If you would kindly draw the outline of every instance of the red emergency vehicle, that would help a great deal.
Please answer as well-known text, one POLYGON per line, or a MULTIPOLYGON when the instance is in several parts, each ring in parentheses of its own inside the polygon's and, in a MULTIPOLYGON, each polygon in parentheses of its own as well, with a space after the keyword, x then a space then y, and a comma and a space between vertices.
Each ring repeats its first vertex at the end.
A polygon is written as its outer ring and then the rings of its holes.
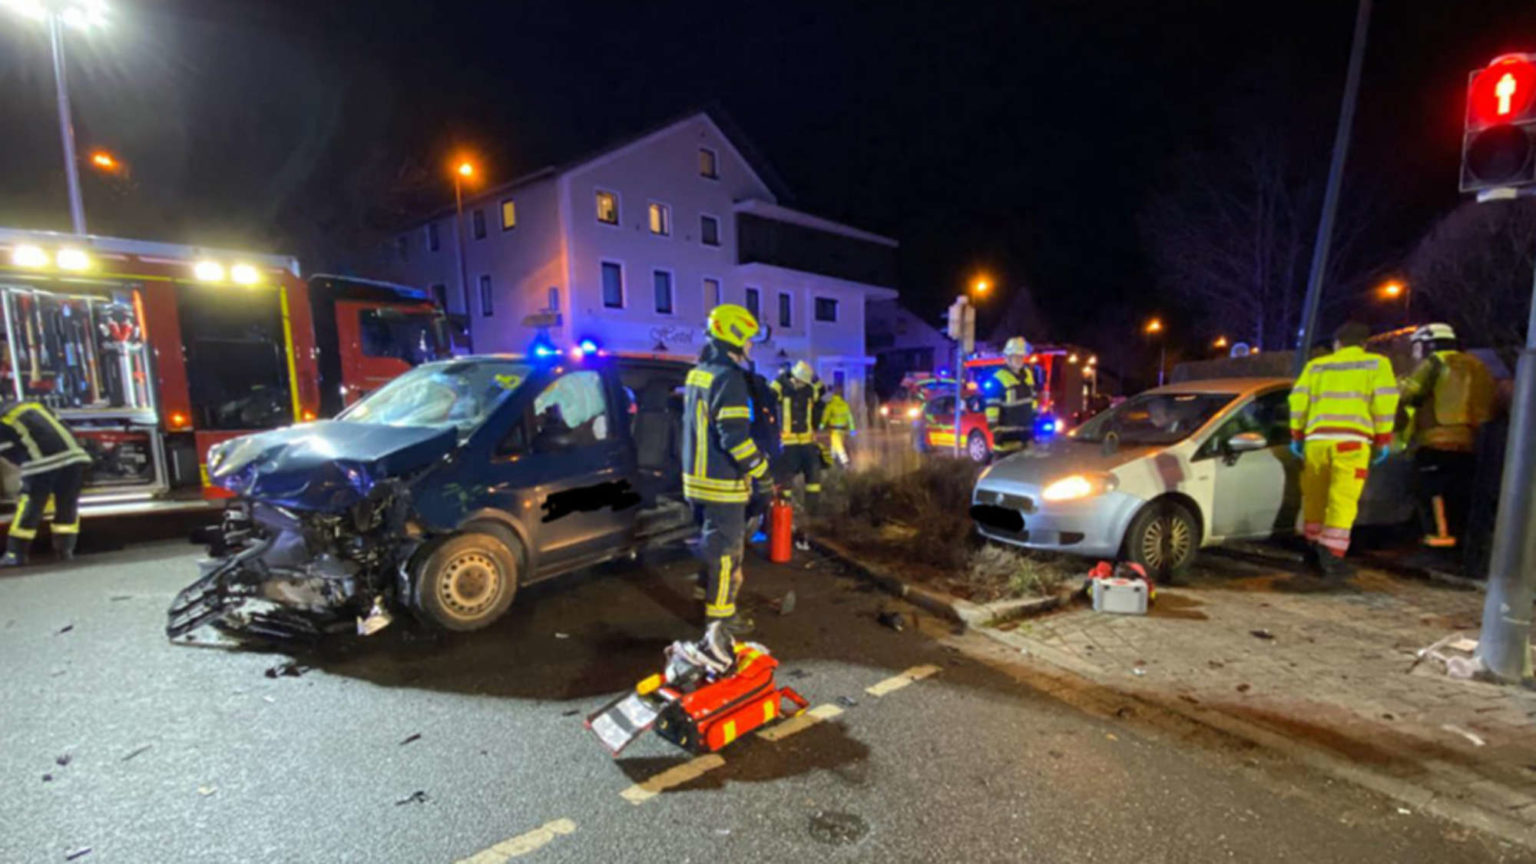
POLYGON ((245 433, 316 419, 416 362, 446 352, 441 316, 420 292, 348 280, 320 281, 313 289, 301 277, 297 259, 158 242, 0 228, 0 339, 0 398, 38 400, 53 409, 94 457, 82 502, 86 516, 183 506, 212 496, 202 469, 210 445, 245 433))

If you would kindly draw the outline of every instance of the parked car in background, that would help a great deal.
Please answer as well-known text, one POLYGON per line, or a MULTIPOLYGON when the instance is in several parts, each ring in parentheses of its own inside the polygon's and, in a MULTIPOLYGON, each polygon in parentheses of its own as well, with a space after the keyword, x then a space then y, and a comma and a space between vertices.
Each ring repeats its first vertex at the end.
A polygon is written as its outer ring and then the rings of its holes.
MULTIPOLYGON (((952 451, 956 441, 955 422, 955 397, 952 386, 947 392, 931 392, 930 397, 922 406, 914 426, 915 447, 918 451, 924 453, 952 451)), ((981 397, 973 394, 966 397, 961 416, 960 438, 963 454, 973 462, 984 464, 991 458, 993 442, 981 397)))
MULTIPOLYGON (((1149 390, 1093 418, 1074 431, 994 464, 983 472, 973 492, 971 514, 983 537, 1022 547, 1133 561, 1166 578, 1189 567, 1201 546, 1294 533, 1299 509, 1299 461, 1289 453, 1289 378, 1210 379, 1149 390)), ((1370 472, 1357 525, 1396 524, 1412 517, 1409 468, 1406 459, 1394 458, 1370 472)))
POLYGON ((924 404, 936 392, 953 389, 954 383, 953 379, 932 377, 923 372, 905 377, 894 395, 880 406, 879 413, 881 422, 889 426, 894 426, 914 423, 921 418, 924 404))

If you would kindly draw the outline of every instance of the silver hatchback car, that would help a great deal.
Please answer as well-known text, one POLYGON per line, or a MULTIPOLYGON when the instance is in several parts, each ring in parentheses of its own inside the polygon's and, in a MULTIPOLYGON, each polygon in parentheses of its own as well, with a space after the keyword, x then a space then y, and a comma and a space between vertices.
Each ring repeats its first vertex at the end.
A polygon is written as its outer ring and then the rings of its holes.
MULTIPOLYGON (((1289 451, 1289 379, 1243 377, 1176 384, 1149 390, 1087 421, 1073 432, 998 462, 984 471, 973 492, 971 514, 980 532, 989 539, 1022 547, 1139 562, 1155 575, 1168 576, 1188 567, 1202 546, 1295 533, 1299 508, 1299 462, 1289 451)), ((1359 524, 1392 524, 1412 518, 1407 460, 1394 458, 1372 472, 1362 499, 1359 524)))

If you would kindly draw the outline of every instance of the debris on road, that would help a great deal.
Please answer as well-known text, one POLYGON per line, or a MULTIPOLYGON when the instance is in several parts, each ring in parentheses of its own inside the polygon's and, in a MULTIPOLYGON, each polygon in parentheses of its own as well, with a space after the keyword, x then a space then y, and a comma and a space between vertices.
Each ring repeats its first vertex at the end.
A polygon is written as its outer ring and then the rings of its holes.
POLYGON ((797 679, 802 679, 810 676, 810 672, 804 669, 797 668, 787 672, 786 677, 797 679))
POLYGON ((396 806, 405 805, 415 803, 427 803, 429 799, 428 794, 423 790, 416 790, 404 798, 400 799, 395 802, 396 806))
POLYGON ((1274 640, 1276 636, 1266 629, 1261 628, 1259 629, 1250 630, 1250 635, 1262 640, 1274 640))
POLYGON ((1243 693, 1247 693, 1251 689, 1251 685, 1247 683, 1239 683, 1236 687, 1237 692, 1243 693))
POLYGON ((422 738, 422 733, 413 733, 400 741, 398 746, 404 746, 414 742, 422 738))
POLYGON ((69 632, 74 629, 74 625, 72 623, 66 625, 57 631, 55 635, 61 635, 69 632))
POLYGON ((570 634, 562 632, 556 632, 553 636, 557 639, 568 639, 570 634))
POLYGON ((82 857, 92 852, 92 847, 86 846, 64 852, 64 859, 67 861, 73 861, 82 857))
POLYGON ((110 602, 119 602, 128 600, 132 599, 132 595, 114 595, 109 598, 110 602))
POLYGON ((869 827, 866 821, 854 814, 843 812, 818 810, 809 819, 809 833, 813 840, 830 845, 850 845, 855 843, 868 833, 869 827))
POLYGON ((198 786, 197 791, 200 796, 207 797, 213 795, 217 790, 217 788, 213 786, 198 786))
POLYGON ((141 755, 145 752, 152 748, 153 744, 145 744, 133 750, 123 757, 121 761, 126 762, 131 760, 141 755))
POLYGON ((877 614, 877 622, 883 625, 898 632, 902 632, 905 625, 905 621, 904 617, 900 612, 888 611, 883 611, 877 614))
POLYGON ((568 717, 575 716, 581 714, 580 709, 569 709, 561 712, 561 717, 568 717))
POLYGON ((797 597, 795 590, 789 590, 778 603, 779 608, 778 611, 781 616, 790 614, 796 609, 797 597))
POLYGON ((67 766, 72 760, 71 754, 66 753, 56 757, 55 760, 56 764, 61 767, 67 766))
POLYGON ((1445 731, 1462 736, 1478 748, 1486 745, 1486 741, 1476 734, 1461 727, 1450 724, 1444 724, 1440 727, 1445 731))
POLYGON ((42 781, 46 783, 47 782, 51 782, 54 778, 51 773, 44 773, 42 776, 42 781))
POLYGON ((292 660, 267 668, 264 673, 265 677, 272 679, 280 677, 299 677, 309 671, 312 667, 302 665, 292 660))
POLYGON ((845 695, 837 697, 836 701, 843 707, 847 708, 856 707, 858 704, 857 700, 845 695))

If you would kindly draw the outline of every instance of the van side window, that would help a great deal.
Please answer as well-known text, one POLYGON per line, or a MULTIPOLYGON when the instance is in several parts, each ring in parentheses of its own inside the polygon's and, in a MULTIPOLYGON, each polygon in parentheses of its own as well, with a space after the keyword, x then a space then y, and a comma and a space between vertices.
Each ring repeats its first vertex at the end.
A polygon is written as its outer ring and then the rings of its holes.
POLYGON ((537 453, 591 446, 610 437, 609 415, 602 378, 597 371, 579 370, 566 373, 553 381, 536 397, 533 410, 534 416, 533 448, 537 453))

